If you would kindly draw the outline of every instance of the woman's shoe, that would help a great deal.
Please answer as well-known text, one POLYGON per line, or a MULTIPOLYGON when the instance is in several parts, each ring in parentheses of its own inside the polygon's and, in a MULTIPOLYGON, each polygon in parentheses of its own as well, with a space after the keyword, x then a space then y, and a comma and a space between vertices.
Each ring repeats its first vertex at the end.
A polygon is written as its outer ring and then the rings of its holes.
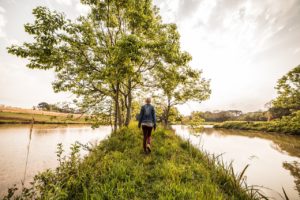
POLYGON ((147 144, 147 149, 149 153, 151 152, 151 148, 150 144, 147 144))

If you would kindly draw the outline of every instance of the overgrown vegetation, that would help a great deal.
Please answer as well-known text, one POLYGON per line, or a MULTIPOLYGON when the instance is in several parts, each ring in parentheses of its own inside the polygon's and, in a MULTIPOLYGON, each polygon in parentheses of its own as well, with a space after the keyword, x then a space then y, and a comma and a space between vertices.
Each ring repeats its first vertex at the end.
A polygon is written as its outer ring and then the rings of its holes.
POLYGON ((300 111, 298 111, 288 116, 284 116, 280 119, 278 119, 266 122, 257 122, 237 121, 229 121, 214 125, 214 128, 225 128, 232 129, 251 130, 262 131, 283 133, 300 135, 300 111))
MULTIPOLYGON (((35 177, 31 187, 23 189, 18 198, 29 199, 33 198, 38 199, 205 199, 209 200, 216 199, 259 199, 259 191, 249 187, 244 187, 240 186, 244 183, 243 172, 239 175, 235 174, 231 166, 226 167, 217 157, 210 157, 201 152, 189 143, 176 136, 173 131, 168 130, 158 129, 153 135, 153 149, 151 154, 147 155, 143 153, 141 144, 142 136, 140 130, 131 126, 130 128, 123 128, 118 131, 113 133, 110 137, 91 150, 90 154, 82 160, 79 155, 79 145, 75 144, 72 148, 72 153, 68 157, 64 157, 61 145, 59 145, 57 153, 60 165, 54 170, 48 170, 39 174, 35 177)), ((4 198, 7 199, 14 197, 15 189, 11 188, 9 194, 4 198)))

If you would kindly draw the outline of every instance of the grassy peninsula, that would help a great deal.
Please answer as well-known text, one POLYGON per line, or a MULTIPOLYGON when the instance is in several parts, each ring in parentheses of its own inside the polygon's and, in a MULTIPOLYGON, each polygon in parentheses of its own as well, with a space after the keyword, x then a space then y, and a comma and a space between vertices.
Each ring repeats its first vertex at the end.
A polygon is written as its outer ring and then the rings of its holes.
MULTIPOLYGON (((243 181, 242 176, 235 175, 231 167, 227 167, 222 164, 215 158, 208 156, 177 136, 170 130, 159 129, 153 133, 153 140, 152 153, 148 155, 143 154, 141 144, 142 136, 140 130, 138 130, 135 124, 128 128, 124 128, 112 133, 110 137, 102 142, 97 146, 91 149, 89 155, 82 159, 78 153, 80 147, 77 145, 72 146, 72 153, 67 158, 63 156, 62 147, 59 145, 57 154, 60 165, 54 170, 49 170, 39 174, 34 178, 34 182, 30 188, 23 189, 21 196, 29 199, 33 197, 37 199, 205 199, 209 200, 218 199, 259 199, 257 191, 252 189, 246 188, 241 186, 243 181)), ((11 196, 15 189, 10 189, 11 196)))

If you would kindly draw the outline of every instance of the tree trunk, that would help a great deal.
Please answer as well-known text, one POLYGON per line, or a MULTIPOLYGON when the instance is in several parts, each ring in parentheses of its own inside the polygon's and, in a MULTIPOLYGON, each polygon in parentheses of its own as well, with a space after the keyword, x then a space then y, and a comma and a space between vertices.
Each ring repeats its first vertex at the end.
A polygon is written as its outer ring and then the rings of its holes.
POLYGON ((121 126, 122 128, 122 120, 120 106, 120 100, 119 96, 120 92, 120 84, 118 81, 116 88, 116 117, 115 121, 117 125, 116 126, 120 128, 121 126))
POLYGON ((113 106, 111 103, 109 111, 109 123, 112 128, 113 128, 113 124, 112 119, 113 115, 112 110, 113 110, 113 106))
POLYGON ((168 125, 168 121, 170 112, 171 105, 170 100, 169 98, 168 101, 167 107, 165 113, 165 119, 164 126, 167 127, 168 127, 169 123, 168 125))
POLYGON ((120 120, 119 116, 120 114, 119 101, 120 85, 119 83, 116 83, 115 94, 114 101, 115 105, 114 120, 114 130, 115 132, 118 128, 118 124, 120 127, 120 120))
POLYGON ((126 115, 125 126, 129 127, 128 126, 129 124, 131 119, 132 103, 132 94, 131 89, 132 91, 131 86, 131 81, 129 78, 128 83, 128 90, 127 101, 128 99, 126 107, 127 108, 126 113, 126 115))
MULTIPOLYGON (((120 104, 118 107, 118 126, 119 128, 123 126, 122 117, 121 113, 120 104)), ((119 102, 118 103, 119 105, 119 102)))
POLYGON ((166 128, 168 126, 168 122, 169 116, 170 106, 168 105, 166 110, 165 113, 165 121, 164 124, 166 128))
POLYGON ((122 127, 124 125, 125 117, 125 112, 126 108, 125 110, 125 104, 126 98, 123 96, 121 96, 120 101, 120 106, 121 104, 120 108, 121 122, 120 120, 122 127))
POLYGON ((115 105, 114 116, 114 131, 118 130, 117 129, 118 121, 118 112, 117 114, 118 110, 118 104, 117 97, 115 97, 114 101, 115 105))

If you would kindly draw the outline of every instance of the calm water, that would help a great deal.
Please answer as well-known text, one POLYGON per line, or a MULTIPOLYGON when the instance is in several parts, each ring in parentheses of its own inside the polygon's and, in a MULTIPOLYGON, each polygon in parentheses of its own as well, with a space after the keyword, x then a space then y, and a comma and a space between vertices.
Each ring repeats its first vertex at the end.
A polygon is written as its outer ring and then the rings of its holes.
POLYGON ((266 195, 275 199, 282 199, 279 194, 279 192, 282 196, 282 186, 285 189, 290 199, 300 199, 300 137, 277 134, 271 134, 259 132, 242 131, 234 130, 223 130, 210 128, 206 128, 199 133, 193 133, 188 127, 179 125, 174 125, 173 128, 179 136, 190 141, 191 143, 199 148, 216 155, 222 154, 223 160, 227 163, 233 161, 233 165, 236 172, 241 172, 244 167, 248 164, 250 164, 246 172, 247 181, 248 185, 254 185, 263 186, 262 190, 266 195))
MULTIPOLYGON (((6 192, 8 187, 10 187, 14 184, 20 184, 24 177, 26 163, 27 153, 28 152, 28 159, 25 177, 25 182, 29 183, 37 172, 50 168, 55 168, 57 165, 56 154, 57 144, 62 143, 66 153, 70 152, 69 147, 77 141, 83 144, 91 143, 94 144, 104 139, 110 134, 111 130, 110 126, 104 126, 93 130, 90 126, 82 126, 74 125, 70 126, 54 125, 34 125, 32 130, 31 139, 29 139, 30 135, 30 125, 1 125, 0 128, 0 198, 6 192), (29 150, 28 149, 28 145, 30 141, 29 150)), ((81 151, 81 156, 87 153, 86 151, 81 151)))

